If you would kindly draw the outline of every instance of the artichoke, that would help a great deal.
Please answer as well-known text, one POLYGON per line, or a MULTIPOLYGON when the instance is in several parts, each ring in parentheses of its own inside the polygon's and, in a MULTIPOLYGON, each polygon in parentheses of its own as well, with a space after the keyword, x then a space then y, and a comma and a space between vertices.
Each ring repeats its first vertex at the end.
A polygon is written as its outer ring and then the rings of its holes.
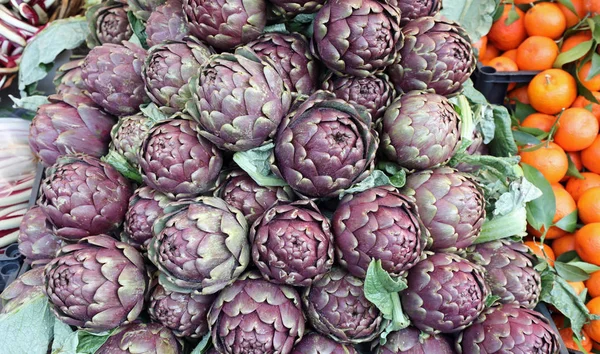
POLYGON ((445 19, 430 17, 421 17, 406 24, 403 29, 405 39, 403 47, 400 51, 400 60, 388 68, 388 73, 398 92, 406 93, 413 90, 432 90, 439 95, 446 96, 454 95, 460 91, 463 83, 471 76, 476 66, 476 59, 467 33, 459 24, 445 19))
POLYGON ((189 35, 189 28, 184 16, 182 2, 181 0, 167 0, 165 4, 158 6, 150 15, 146 25, 146 41, 149 47, 168 41, 179 41, 189 35))
POLYGON ((403 45, 403 34, 400 28, 400 12, 396 7, 376 0, 334 0, 326 3, 318 12, 313 23, 313 40, 311 44, 313 53, 321 59, 324 65, 337 74, 343 74, 360 77, 366 77, 376 72, 381 71, 398 60, 398 54, 403 45))
POLYGON ((44 297, 44 267, 37 267, 22 274, 5 288, 0 295, 1 304, 0 309, 0 315, 8 313, 18 309, 23 305, 28 304, 32 299, 44 297))
POLYGON ((296 290, 288 286, 278 285, 263 280, 259 273, 248 272, 222 291, 218 296, 208 315, 213 344, 218 352, 228 354, 241 353, 286 354, 291 353, 293 345, 302 338, 305 328, 305 319, 302 311, 300 297, 296 290))
POLYGON ((154 123, 154 121, 141 113, 136 114, 136 115, 121 117, 116 125, 114 125, 111 131, 111 142, 110 149, 116 152, 125 158, 125 159, 132 167, 137 168, 139 167, 138 156, 141 146, 148 132, 154 123))
POLYGON ((32 150, 45 166, 53 165, 59 156, 71 153, 83 153, 100 158, 107 153, 110 140, 110 130, 116 121, 114 117, 107 114, 82 93, 77 94, 66 94, 62 96, 54 95, 49 97, 50 103, 40 106, 30 128, 29 144, 32 150))
POLYGON ((325 354, 323 353, 332 354, 359 354, 352 346, 350 346, 338 343, 331 339, 315 332, 311 332, 303 337, 301 341, 293 348, 291 354, 325 354))
POLYGON ((128 42, 123 42, 123 46, 109 43, 93 48, 86 57, 82 66, 82 78, 91 99, 108 113, 119 116, 131 115, 139 111, 139 106, 148 101, 144 88, 144 83, 141 77, 141 69, 147 53, 135 44, 128 42))
POLYGON ((387 341, 384 345, 380 345, 375 352, 377 354, 455 354, 453 344, 450 339, 442 335, 435 334, 425 335, 419 330, 413 327, 409 327, 392 333, 387 337, 387 341))
POLYGON ((418 19, 422 17, 430 16, 434 16, 441 10, 442 6, 442 0, 389 0, 390 4, 399 7, 401 14, 402 18, 401 23, 403 27, 409 22, 418 19))
POLYGON ((34 266, 44 264, 55 258, 63 244, 62 240, 55 236, 48 221, 46 216, 39 207, 35 206, 26 212, 22 219, 20 226, 20 230, 18 238, 19 248, 19 252, 25 257, 25 261, 34 266))
POLYGON ((173 334, 170 330, 159 324, 155 323, 146 324, 142 323, 133 323, 121 327, 114 333, 107 340, 94 354, 180 354, 184 353, 182 344, 173 334))
POLYGON ((377 134, 370 128, 370 118, 362 107, 356 107, 324 91, 318 91, 302 104, 281 123, 276 139, 273 157, 273 171, 284 179, 296 192, 305 196, 318 198, 336 196, 355 183, 360 182, 370 174, 374 166, 374 159, 378 144, 377 134))
POLYGON ((275 13, 288 17, 293 17, 299 14, 308 13, 313 13, 317 11, 322 7, 326 0, 270 0, 271 4, 275 5, 275 13))
POLYGON ((271 59, 274 66, 281 75, 284 82, 291 89, 292 93, 304 95, 311 95, 316 89, 318 84, 319 70, 319 64, 310 52, 309 45, 305 37, 297 33, 290 34, 270 33, 265 33, 256 40, 247 44, 246 47, 250 49, 260 57, 271 59))
POLYGON ((484 309, 486 300, 490 291, 484 280, 484 269, 454 254, 437 253, 421 261, 410 270, 407 278, 408 288, 401 292, 402 305, 405 312, 411 320, 414 326, 427 333, 456 333, 471 325, 484 309))
POLYGON ((473 179, 448 167, 441 167, 434 170, 414 173, 407 177, 406 184, 401 193, 415 198, 421 220, 432 236, 432 244, 431 249, 438 251, 454 251, 458 249, 463 249, 471 245, 477 237, 485 218, 485 201, 483 193, 473 179))
POLYGON ((139 250, 147 250, 148 246, 153 235, 152 230, 153 224, 155 220, 164 215, 164 209, 169 205, 170 201, 166 196, 148 187, 143 187, 136 190, 129 201, 129 207, 125 219, 123 230, 121 237, 122 241, 127 243, 135 247, 139 250))
POLYGON ((214 145, 207 140, 199 136, 197 124, 185 116, 181 118, 175 118, 163 121, 155 125, 148 133, 139 153, 138 159, 142 173, 142 177, 146 185, 161 192, 172 199, 178 199, 194 197, 209 191, 217 180, 223 163, 222 154, 214 145))
POLYGON ((414 91, 397 98, 388 108, 378 126, 381 139, 380 148, 385 157, 403 167, 413 170, 425 170, 446 162, 453 156, 459 145, 460 119, 449 100, 437 94, 414 91))
POLYGON ((147 287, 147 280, 143 258, 133 247, 104 235, 84 238, 76 244, 67 245, 61 249, 61 254, 45 267, 45 282, 44 291, 48 297, 54 314, 65 323, 95 332, 107 331, 135 320, 143 309, 144 297, 147 287))
POLYGON ((529 253, 529 248, 521 243, 502 240, 477 245, 469 249, 470 252, 468 256, 469 260, 484 267, 486 271, 486 281, 491 290, 493 295, 499 296, 502 303, 510 303, 514 302, 525 308, 533 309, 537 304, 539 300, 541 291, 541 275, 533 268, 536 263, 535 256, 529 253))
POLYGON ((176 204, 170 207, 181 210, 171 212, 156 220, 153 227, 154 237, 151 242, 148 251, 150 259, 163 274, 159 279, 164 285, 173 289, 190 292, 194 290, 203 295, 214 294, 233 282, 245 269, 249 262, 250 248, 248 242, 248 227, 244 217, 240 211, 228 205, 222 199, 211 197, 200 197, 195 200, 176 204))
POLYGON ((321 279, 313 283, 304 293, 303 300, 309 321, 313 328, 323 335, 328 336, 341 343, 358 343, 369 342, 378 336, 385 326, 383 317, 375 305, 369 302, 366 298, 363 291, 364 282, 339 268, 335 268, 321 279))
POLYGON ((203 65, 214 52, 211 48, 190 37, 183 41, 170 41, 154 46, 149 50, 142 73, 142 77, 145 84, 145 90, 152 101, 160 107, 166 114, 172 114, 183 110, 189 97, 186 84, 192 76, 197 75, 203 65))
MULTIPOLYGON (((467 139, 471 140, 471 143, 465 152, 466 154, 475 156, 480 155, 489 155, 489 151, 488 146, 484 144, 483 134, 474 128, 472 135, 467 139)), ((479 166, 471 164, 464 162, 460 162, 454 167, 458 170, 462 172, 471 173, 478 170, 479 166)))
POLYGON ((289 187, 279 187, 261 186, 252 179, 247 173, 240 169, 235 169, 222 175, 221 181, 218 188, 215 192, 215 196, 223 199, 230 205, 240 210, 246 218, 248 225, 252 225, 264 212, 276 203, 280 201, 284 202, 293 201, 295 197, 292 191, 289 187))
POLYGON ((475 323, 459 335, 456 342, 457 353, 471 354, 496 353, 533 353, 556 354, 560 351, 558 336, 551 327, 547 319, 539 313, 532 310, 520 308, 515 304, 506 304, 493 307, 487 310, 479 317, 475 323))
MULTIPOLYGON (((272 65, 243 49, 236 55, 225 53, 211 57, 202 70, 198 80, 194 80, 190 83, 191 89, 194 93, 194 101, 197 111, 195 117, 204 129, 199 133, 210 140, 220 148, 233 151, 244 151, 260 146, 268 139, 274 135, 277 128, 284 116, 288 113, 291 103, 291 93, 285 85, 281 76, 272 65)), ((194 106, 190 112, 195 113, 194 106)))
POLYGON ((129 6, 129 7, 135 16, 143 21, 147 22, 152 12, 156 10, 161 5, 165 4, 166 0, 125 0, 129 6))
POLYGON ((252 257, 255 264, 265 279, 277 284, 282 284, 294 286, 307 286, 320 279, 332 268, 334 259, 333 237, 328 219, 322 215, 316 205, 310 201, 298 201, 293 203, 276 205, 266 211, 253 225, 250 232, 250 241, 252 245, 252 257))
POLYGON ((412 201, 398 193, 396 189, 390 186, 383 186, 369 189, 360 193, 347 195, 340 203, 333 216, 332 221, 337 257, 341 265, 346 268, 353 275, 360 278, 365 278, 369 265, 373 259, 381 260, 383 268, 393 276, 400 276, 421 260, 423 251, 427 245, 427 233, 418 218, 416 207, 412 201))
POLYGON ((159 284, 155 288, 151 296, 148 311, 152 320, 161 324, 173 331, 176 336, 183 337, 199 338, 207 334, 208 330, 207 314, 216 297, 215 295, 201 295, 193 293, 184 293, 174 292, 167 290, 159 284))
POLYGON ((383 74, 376 75, 364 78, 352 77, 343 77, 332 75, 324 82, 322 88, 335 94, 337 98, 342 99, 355 105, 360 105, 366 108, 374 121, 383 115, 388 105, 389 106, 395 98, 395 90, 387 75, 383 74))
POLYGON ((266 24, 266 0, 184 0, 183 7, 185 18, 189 26, 191 34, 220 50, 229 50, 241 44, 245 44, 259 37, 266 24))
POLYGON ((77 240, 90 235, 96 235, 113 231, 119 227, 123 221, 127 210, 128 201, 132 193, 132 189, 128 181, 111 166, 95 158, 83 155, 68 155, 58 159, 56 164, 47 170, 47 176, 41 185, 41 196, 38 203, 52 225, 57 236, 70 240, 77 240))
POLYGON ((129 24, 127 13, 127 9, 124 4, 111 0, 100 3, 89 8, 86 12, 86 16, 90 32, 87 38, 87 43, 90 48, 107 43, 120 44, 122 41, 129 40, 133 34, 133 31, 129 24))
POLYGON ((80 59, 74 59, 60 66, 56 72, 53 83, 56 87, 56 93, 60 95, 73 94, 80 94, 87 89, 82 79, 82 66, 84 59, 80 59))

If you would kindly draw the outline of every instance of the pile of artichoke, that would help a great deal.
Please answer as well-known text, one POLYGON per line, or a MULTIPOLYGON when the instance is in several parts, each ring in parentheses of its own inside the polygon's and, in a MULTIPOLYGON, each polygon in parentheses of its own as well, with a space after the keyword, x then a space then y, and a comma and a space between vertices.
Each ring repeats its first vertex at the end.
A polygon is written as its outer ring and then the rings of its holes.
POLYGON ((88 55, 60 72, 57 95, 39 109, 31 127, 31 148, 47 169, 36 208, 31 209, 21 230, 21 250, 42 279, 26 289, 44 292, 57 319, 82 330, 112 334, 97 353, 185 353, 210 335, 210 353, 558 353, 558 339, 546 320, 531 310, 540 298, 540 276, 534 268, 537 261, 522 245, 504 241, 474 245, 486 216, 484 194, 474 177, 445 165, 461 147, 460 118, 449 98, 458 93, 475 68, 475 59, 468 35, 458 24, 436 15, 442 4, 437 0, 377 1, 373 0, 130 0, 128 4, 107 1, 87 11, 91 30, 88 55), (410 327, 385 334, 391 320, 364 294, 370 266, 377 262, 393 278, 408 282, 397 303, 410 320, 410 327), (395 164, 409 173, 402 187, 370 183, 379 163, 395 164), (145 36, 128 24, 134 16, 145 26, 145 36), (260 153, 269 155, 261 162, 243 157, 260 153), (294 20, 311 15, 311 24, 294 20), (136 33, 137 41, 123 41, 136 33), (490 307, 490 296, 500 299, 490 307))

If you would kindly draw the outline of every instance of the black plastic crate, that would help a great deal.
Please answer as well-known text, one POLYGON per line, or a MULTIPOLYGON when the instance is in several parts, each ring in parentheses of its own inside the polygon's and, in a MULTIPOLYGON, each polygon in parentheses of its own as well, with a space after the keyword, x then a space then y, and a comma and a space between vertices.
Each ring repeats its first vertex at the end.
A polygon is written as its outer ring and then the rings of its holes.
POLYGON ((478 62, 477 67, 472 77, 475 88, 483 94, 490 103, 500 105, 504 104, 506 96, 508 92, 508 87, 510 83, 528 83, 540 72, 538 71, 497 72, 495 68, 484 65, 478 62))

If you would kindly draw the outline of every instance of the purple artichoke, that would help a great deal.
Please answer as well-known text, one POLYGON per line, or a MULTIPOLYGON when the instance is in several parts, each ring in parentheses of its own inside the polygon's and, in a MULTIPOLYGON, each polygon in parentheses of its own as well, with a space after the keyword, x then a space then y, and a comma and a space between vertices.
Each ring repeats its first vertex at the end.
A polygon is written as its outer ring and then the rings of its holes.
POLYGON ((238 353, 283 354, 290 353, 294 345, 302 338, 305 328, 305 321, 301 306, 300 297, 296 290, 288 286, 278 285, 265 281, 259 273, 250 272, 245 274, 219 294, 208 316, 213 344, 219 353, 231 354, 238 353))
POLYGON ((136 114, 136 115, 121 117, 116 125, 114 125, 111 131, 111 142, 110 149, 116 152, 125 158, 126 161, 133 167, 137 169, 139 167, 138 156, 142 144, 145 139, 148 132, 155 122, 151 119, 140 113, 136 114))
POLYGON ((148 251, 150 259, 162 273, 160 278, 161 284, 175 290, 188 291, 194 290, 203 295, 214 294, 233 282, 245 269, 249 262, 250 248, 248 242, 248 228, 244 217, 240 211, 226 204, 222 199, 210 197, 201 197, 192 201, 172 204, 171 208, 182 208, 156 220, 153 227, 154 237, 151 242, 148 251))
POLYGON ((58 68, 53 81, 56 87, 56 93, 61 95, 72 94, 81 94, 87 89, 82 79, 82 66, 85 59, 81 58, 79 59, 74 59, 64 64, 58 68))
MULTIPOLYGON (((165 4, 166 0, 126 0, 129 7, 135 16, 145 22, 148 22, 150 16, 152 12, 156 10, 161 5, 165 4)), ((121 1, 125 0, 118 0, 121 1)))
POLYGON ((468 35, 464 29, 454 22, 439 18, 429 17, 423 17, 409 22, 403 28, 404 38, 404 45, 400 51, 400 60, 388 68, 388 73, 398 92, 407 93, 414 90, 432 90, 439 95, 446 96, 454 95, 461 89, 462 85, 472 74, 476 66, 476 59, 468 35))
POLYGON ((129 201, 129 207, 125 219, 123 230, 121 237, 122 241, 127 243, 135 247, 139 250, 147 250, 149 244, 152 237, 152 227, 155 220, 164 215, 164 210, 168 205, 170 201, 166 196, 148 187, 143 187, 136 190, 129 201))
POLYGON ((131 115, 139 111, 139 106, 148 101, 144 88, 144 83, 141 77, 141 70, 147 53, 135 44, 128 42, 123 42, 123 46, 109 43, 93 48, 85 58, 82 68, 82 78, 91 99, 109 113, 119 116, 131 115))
POLYGON ((466 175, 448 167, 442 167, 431 171, 424 171, 411 174, 407 178, 405 187, 400 191, 404 194, 415 198, 421 220, 432 236, 432 250, 441 251, 452 251, 470 246, 478 236, 485 218, 485 201, 483 193, 474 180, 466 175))
POLYGON ((195 197, 210 190, 216 182, 223 163, 222 154, 213 144, 199 135, 197 124, 183 116, 182 117, 163 121, 155 125, 148 133, 146 139, 142 145, 138 158, 142 173, 142 177, 146 185, 161 192, 172 199, 179 199, 195 197))
POLYGON ((29 140, 30 146, 35 155, 47 166, 53 165, 59 156, 74 153, 83 153, 100 158, 107 153, 110 140, 110 130, 116 121, 114 117, 107 114, 82 93, 77 94, 66 94, 62 96, 54 95, 49 97, 50 103, 39 106, 36 116, 31 123, 29 140))
POLYGON ((250 49, 257 55, 262 58, 268 58, 272 60, 272 63, 281 75, 284 82, 291 90, 294 93, 305 95, 311 95, 316 89, 318 84, 319 70, 319 65, 317 61, 310 52, 309 45, 305 37, 297 33, 290 34, 270 33, 265 33, 256 40, 247 44, 246 47, 250 49))
POLYGON ((90 48, 107 43, 119 44, 123 41, 129 40, 133 34, 133 31, 129 24, 127 13, 127 7, 122 3, 113 0, 109 0, 90 7, 86 12, 86 16, 90 32, 87 38, 87 43, 90 48))
POLYGON ((335 268, 305 290, 303 300, 309 321, 313 328, 323 335, 328 336, 341 343, 358 343, 369 342, 378 336, 384 327, 384 320, 377 307, 368 301, 365 296, 363 290, 364 285, 362 280, 351 275, 344 270, 335 268))
POLYGON ((408 94, 402 95, 388 107, 379 125, 381 141, 380 146, 381 151, 387 158, 403 167, 413 170, 425 170, 446 162, 453 156, 459 145, 460 119, 449 100, 437 94, 415 91, 408 94))
POLYGON ((279 201, 285 202, 295 200, 295 196, 289 187, 264 187, 257 184, 247 173, 240 169, 236 169, 222 175, 222 180, 219 187, 215 192, 215 196, 223 199, 230 205, 240 210, 246 218, 248 225, 252 225, 265 211, 279 201))
POLYGON ((515 304, 506 304, 493 307, 482 313, 475 323, 460 334, 457 339, 456 344, 457 352, 461 354, 482 353, 538 353, 557 354, 560 350, 558 336, 551 327, 547 319, 539 313, 532 310, 520 308, 515 304))
POLYGON ((452 341, 447 336, 436 334, 424 334, 419 330, 413 327, 409 327, 396 332, 394 332, 388 336, 386 344, 379 346, 375 352, 377 354, 455 354, 452 341))
POLYGON ((404 26, 409 22, 426 16, 434 16, 441 10, 442 6, 442 0, 389 0, 389 3, 395 6, 399 7, 402 17, 401 25, 404 26))
POLYGON ((280 176, 297 192, 305 196, 318 198, 335 196, 355 183, 360 182, 369 175, 374 167, 373 163, 378 144, 377 134, 370 128, 370 117, 362 108, 356 107, 324 91, 319 91, 314 94, 285 119, 280 126, 275 143, 273 159, 273 171, 280 176))
POLYGON ((183 7, 185 17, 190 29, 191 34, 220 50, 229 50, 241 44, 245 44, 259 37, 266 24, 266 0, 184 0, 183 7))
POLYGON ((400 276, 421 260, 423 251, 427 245, 427 234, 418 217, 416 207, 412 201, 397 192, 396 188, 383 186, 369 189, 354 195, 347 195, 340 203, 333 216, 332 221, 337 257, 341 265, 346 268, 353 275, 360 278, 365 278, 369 264, 374 259, 381 260, 383 268, 393 276, 400 276))
POLYGON ((25 257, 25 261, 33 266, 42 265, 48 263, 51 259, 55 258, 64 242, 53 233, 51 226, 42 210, 36 205, 26 212, 22 219, 20 226, 20 230, 18 238, 19 246, 19 252, 25 257))
POLYGON ((408 288, 401 292, 402 307, 411 320, 414 326, 428 333, 457 333, 470 325, 484 309, 486 299, 490 291, 484 280, 484 269, 454 254, 437 253, 421 261, 410 270, 407 278, 408 288))
POLYGON ((312 43, 313 53, 321 59, 324 65, 339 75, 343 74, 360 77, 366 77, 376 72, 381 71, 397 61, 399 51, 403 45, 403 34, 400 28, 400 12, 396 7, 376 0, 330 0, 318 11, 313 24, 313 39, 312 43))
POLYGON ((225 53, 211 57, 202 70, 197 83, 193 79, 190 85, 194 95, 195 106, 198 112, 195 117, 203 129, 200 133, 219 147, 223 149, 234 151, 244 151, 260 146, 275 134, 277 128, 284 116, 288 113, 291 103, 291 93, 285 85, 281 76, 273 66, 246 51, 242 51, 235 55, 225 53))
POLYGON ((87 237, 78 243, 63 247, 60 255, 49 263, 45 268, 45 284, 44 291, 48 297, 53 311, 60 320, 70 325, 96 332, 106 331, 135 320, 143 309, 144 297, 147 287, 147 280, 143 258, 133 247, 104 235, 87 237))
POLYGON ((339 98, 356 105, 360 105, 366 108, 371 115, 372 119, 375 120, 381 117, 387 108, 395 98, 395 90, 386 74, 379 74, 377 75, 364 78, 352 77, 343 77, 332 75, 325 81, 322 88, 333 93, 339 98))
POLYGON ((293 203, 276 205, 266 211, 253 225, 250 232, 250 241, 252 245, 252 259, 265 279, 277 284, 282 284, 294 286, 307 286, 320 279, 332 268, 334 260, 333 235, 330 229, 330 223, 320 212, 316 205, 310 201, 298 201, 293 203))
POLYGON ((339 343, 329 338, 315 332, 311 332, 303 337, 301 341, 293 348, 291 354, 325 354, 323 353, 332 354, 359 354, 353 347, 339 343))
POLYGON ((69 155, 58 159, 57 163, 48 169, 46 178, 41 184, 41 196, 38 204, 53 225, 56 235, 71 241, 77 240, 87 236, 105 233, 116 230, 123 222, 132 190, 128 181, 111 166, 95 158, 83 155, 69 155))
POLYGON ((288 17, 292 17, 299 14, 308 13, 313 13, 318 11, 322 7, 326 0, 269 0, 275 7, 275 13, 288 17))
POLYGON ((143 323, 132 323, 120 328, 108 338, 108 339, 94 354, 184 354, 182 342, 177 339, 170 330, 160 324, 154 323, 145 324, 143 323))
POLYGON ((182 0, 167 0, 165 4, 158 6, 150 15, 146 25, 147 45, 152 46, 168 41, 177 41, 181 40, 189 34, 189 28, 184 16, 182 4, 182 0))
POLYGON ((499 296, 502 303, 510 303, 514 302, 525 308, 533 309, 537 304, 539 300, 541 291, 541 276, 533 267, 537 263, 535 256, 531 254, 527 246, 519 242, 513 242, 502 240, 477 245, 471 248, 468 257, 469 260, 484 267, 486 271, 486 281, 491 290, 493 295, 499 296))
POLYGON ((186 102, 190 99, 186 85, 191 77, 198 74, 202 66, 215 51, 193 38, 189 37, 184 41, 171 41, 156 45, 149 50, 142 73, 146 91, 151 100, 160 107, 166 114, 173 114, 184 109, 186 102))
POLYGON ((158 284, 153 291, 148 311, 152 320, 161 324, 173 331, 176 336, 183 337, 199 338, 207 334, 208 330, 207 314, 217 295, 201 295, 193 293, 184 293, 174 292, 167 290, 162 286, 158 284))
POLYGON ((24 273, 12 282, 1 292, 0 297, 1 304, 0 309, 0 315, 8 313, 18 309, 23 305, 27 305, 32 299, 44 297, 44 267, 37 267, 24 273))

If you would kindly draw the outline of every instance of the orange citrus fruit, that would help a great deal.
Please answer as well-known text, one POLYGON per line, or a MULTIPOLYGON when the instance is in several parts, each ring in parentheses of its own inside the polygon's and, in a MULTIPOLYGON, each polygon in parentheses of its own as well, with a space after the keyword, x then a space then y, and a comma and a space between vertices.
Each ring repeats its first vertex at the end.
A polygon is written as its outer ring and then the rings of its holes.
MULTIPOLYGON (((582 108, 586 108, 591 107, 592 114, 596 117, 600 124, 600 104, 596 103, 593 103, 585 98, 584 96, 578 96, 576 100, 574 102, 572 106, 573 107, 582 108)), ((600 102, 600 92, 592 92, 592 93, 598 102, 600 102)))
POLYGON ((523 243, 530 248, 534 254, 541 258, 546 260, 552 267, 556 259, 555 255, 551 248, 547 245, 534 241, 527 241, 523 243))
POLYGON ((532 71, 538 71, 552 68, 555 61, 559 54, 559 49, 557 44, 550 38, 539 36, 532 36, 523 41, 517 49, 517 59, 516 63, 521 70, 532 71))
POLYGON ((583 108, 569 108, 564 111, 560 117, 559 124, 554 137, 554 141, 566 151, 580 151, 590 146, 594 141, 598 134, 599 128, 598 122, 594 115, 589 111, 583 108))
POLYGON ((600 174, 600 136, 598 136, 591 145, 587 148, 581 151, 581 156, 582 162, 585 168, 590 171, 600 174))
POLYGON ((566 21, 567 23, 567 27, 572 27, 579 23, 586 15, 587 12, 585 8, 584 0, 571 0, 571 2, 575 8, 576 14, 574 13, 568 8, 562 4, 557 4, 565 16, 566 21))
POLYGON ((567 72, 561 69, 550 69, 541 72, 534 77, 530 83, 528 89, 528 95, 532 106, 539 112, 549 114, 557 114, 563 110, 570 107, 577 97, 577 85, 575 79, 567 72))
MULTIPOLYGON (((555 214, 553 218, 553 223, 556 223, 564 217, 577 210, 577 205, 570 194, 559 184, 553 184, 552 187, 555 197, 555 208, 556 206, 555 214)), ((551 240, 559 238, 569 233, 555 226, 552 226, 546 234, 545 239, 551 240)), ((533 235, 539 237, 543 234, 544 228, 540 231, 530 228, 529 232, 533 235)))
POLYGON ((522 127, 535 128, 541 130, 545 132, 550 132, 550 131, 557 119, 555 116, 541 113, 533 113, 525 118, 521 124, 522 127))
POLYGON ((591 14, 592 16, 595 15, 600 14, 600 2, 597 0, 584 0, 584 2, 585 10, 591 14))
MULTIPOLYGON (((588 323, 584 325, 584 329, 590 338, 594 341, 599 342, 600 340, 600 320, 593 320, 588 323)), ((600 315, 600 297, 595 297, 589 301, 586 305, 590 313, 596 315, 600 315)))
POLYGON ((597 265, 600 265, 600 223, 592 223, 584 226, 575 232, 575 249, 580 258, 584 261, 590 263, 597 265))
MULTIPOLYGON (((499 72, 515 72, 519 70, 517 65, 512 59, 505 57, 501 56, 492 59, 487 62, 486 65, 494 68, 499 72)), ((512 90, 516 85, 516 83, 512 83, 508 85, 508 90, 512 90)))
POLYGON ((592 188, 600 187, 600 175, 592 172, 582 172, 581 174, 584 179, 579 179, 575 177, 571 177, 566 184, 566 189, 577 203, 583 193, 592 188))
POLYGON ((536 4, 525 13, 524 23, 528 36, 544 36, 555 40, 560 38, 564 33, 567 27, 567 20, 562 10, 557 4, 548 2, 542 2, 536 4))
POLYGON ((486 50, 483 56, 480 56, 480 61, 485 65, 490 60, 500 55, 501 53, 499 49, 498 49, 490 43, 488 42, 487 47, 486 45, 486 50))
POLYGON ((586 224, 596 223, 600 223, 600 187, 593 187, 584 192, 580 197, 577 203, 577 205, 579 212, 579 219, 586 224))
POLYGON ((476 42, 472 44, 473 48, 477 50, 478 58, 480 58, 485 57, 487 46, 488 40, 487 36, 483 36, 476 42))
POLYGON ((507 96, 511 104, 515 104, 517 100, 521 103, 526 104, 530 104, 530 102, 528 94, 528 85, 518 87, 509 92, 508 92, 507 96))
MULTIPOLYGON (((559 333, 562 338, 565 345, 568 349, 579 351, 580 349, 579 345, 575 340, 574 334, 571 328, 564 328, 559 331, 559 333)), ((582 348, 588 352, 590 352, 593 348, 592 341, 584 330, 581 334, 582 335, 582 339, 580 342, 582 348)))
POLYGON ((592 298, 600 296, 600 271, 597 271, 591 274, 589 279, 585 281, 585 285, 588 289, 588 293, 592 298))
POLYGON ((588 80, 588 76, 591 69, 592 63, 593 62, 589 61, 583 65, 580 69, 578 73, 578 78, 579 76, 580 81, 588 90, 593 91, 600 91, 600 75, 596 75, 588 80))
POLYGON ((545 142, 543 146, 532 151, 522 151, 518 154, 521 156, 521 162, 525 163, 534 167, 552 184, 558 183, 566 174, 568 170, 568 159, 566 154, 562 148, 553 142, 545 142))
POLYGON ((488 40, 497 48, 503 51, 517 48, 525 39, 527 35, 524 22, 525 13, 518 8, 511 5, 505 4, 504 6, 503 13, 499 19, 495 22, 493 24, 488 35, 488 40), (518 19, 507 26, 507 22, 511 9, 517 13, 518 19))
POLYGON ((570 50, 580 44, 590 40, 591 38, 592 40, 592 35, 590 31, 581 31, 570 36, 564 40, 562 45, 561 48, 561 53, 566 52, 570 50))
POLYGON ((552 241, 552 248, 554 253, 556 257, 558 257, 563 254, 575 250, 575 238, 574 234, 567 234, 552 241))

